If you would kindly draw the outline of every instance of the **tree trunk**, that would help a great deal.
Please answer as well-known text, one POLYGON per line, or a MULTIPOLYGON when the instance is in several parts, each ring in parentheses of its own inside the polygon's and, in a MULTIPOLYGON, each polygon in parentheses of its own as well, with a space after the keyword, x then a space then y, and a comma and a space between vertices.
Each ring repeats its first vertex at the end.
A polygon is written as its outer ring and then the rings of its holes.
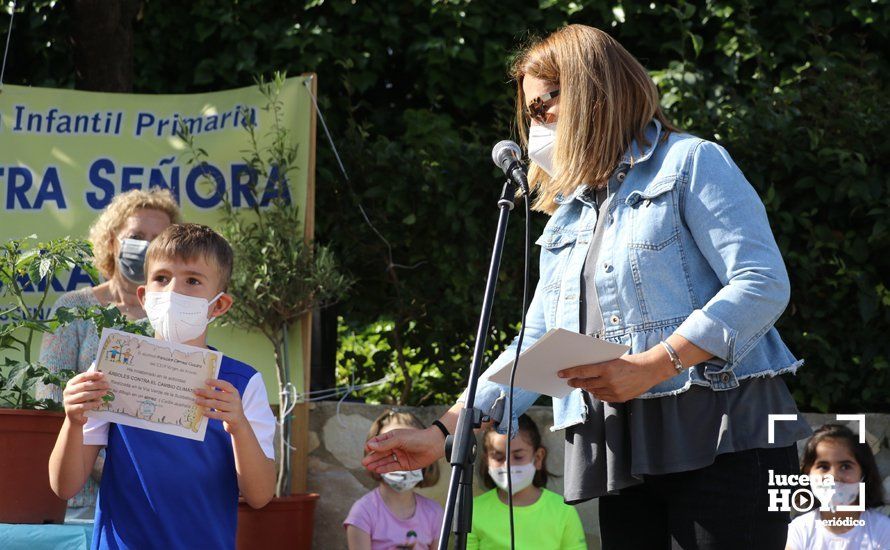
MULTIPOLYGON (((277 465, 276 491, 274 495, 278 497, 290 495, 291 461, 292 454, 290 442, 291 432, 291 414, 283 414, 292 403, 282 392, 279 401, 279 413, 278 418, 280 430, 279 445, 279 461, 277 465)), ((287 361, 286 342, 286 328, 281 332, 285 337, 272 341, 278 385, 280 391, 289 387, 289 374, 287 361)))
POLYGON ((133 25, 142 7, 142 0, 74 0, 71 5, 72 13, 72 28, 71 37, 73 45, 77 89, 92 91, 121 92, 131 92, 133 88, 133 52, 134 36, 133 25))

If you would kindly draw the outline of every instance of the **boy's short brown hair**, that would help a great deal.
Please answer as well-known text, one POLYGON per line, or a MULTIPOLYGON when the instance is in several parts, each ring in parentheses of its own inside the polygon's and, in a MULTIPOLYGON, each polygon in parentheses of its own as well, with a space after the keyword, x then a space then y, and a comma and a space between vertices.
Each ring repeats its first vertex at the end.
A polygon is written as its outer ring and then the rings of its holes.
POLYGON ((206 225, 191 223, 171 224, 152 241, 146 253, 145 268, 145 274, 147 279, 151 263, 159 259, 189 260, 200 257, 213 264, 218 268, 219 280, 219 291, 225 291, 230 280, 233 267, 234 255, 231 247, 224 237, 206 225))

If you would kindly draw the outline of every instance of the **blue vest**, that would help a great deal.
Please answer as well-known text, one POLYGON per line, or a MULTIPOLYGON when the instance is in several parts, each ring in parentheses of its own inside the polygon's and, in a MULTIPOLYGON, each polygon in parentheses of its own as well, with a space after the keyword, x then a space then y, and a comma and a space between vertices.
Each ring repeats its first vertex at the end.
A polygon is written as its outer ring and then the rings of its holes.
MULTIPOLYGON (((110 424, 105 464, 100 486, 92 543, 92 549, 217 549, 234 548, 237 524, 237 510, 239 493, 231 439, 220 420, 209 419, 204 442, 116 424, 110 424)), ((247 384, 256 371, 248 365, 224 355, 218 378, 232 383, 242 395, 247 384)))

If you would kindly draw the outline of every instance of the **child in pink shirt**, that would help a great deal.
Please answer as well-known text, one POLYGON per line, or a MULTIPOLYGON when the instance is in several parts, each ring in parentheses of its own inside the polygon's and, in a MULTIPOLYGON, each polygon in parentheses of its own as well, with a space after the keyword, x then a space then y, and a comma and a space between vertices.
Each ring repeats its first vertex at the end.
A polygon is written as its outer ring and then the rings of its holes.
MULTIPOLYGON (((442 508, 436 501, 415 493, 413 488, 432 486, 438 481, 438 465, 434 463, 423 470, 389 473, 381 475, 371 474, 379 486, 355 502, 343 524, 346 529, 349 550, 426 550, 438 547, 438 540, 444 513, 442 508)), ((412 413, 389 411, 377 418, 369 431, 367 440, 397 428, 425 428, 412 413)))

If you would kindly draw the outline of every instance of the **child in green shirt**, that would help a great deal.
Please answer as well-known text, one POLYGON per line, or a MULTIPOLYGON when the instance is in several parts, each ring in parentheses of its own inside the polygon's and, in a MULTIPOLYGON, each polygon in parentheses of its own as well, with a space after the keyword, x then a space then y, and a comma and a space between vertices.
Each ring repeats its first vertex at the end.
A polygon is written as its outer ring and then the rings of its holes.
MULTIPOLYGON (((511 466, 514 514, 515 548, 539 550, 587 550, 587 545, 580 517, 574 508, 565 504, 561 496, 544 488, 549 476, 545 465, 546 449, 542 446, 540 433, 534 421, 525 414, 518 421, 518 433, 511 443, 511 466)), ((507 504, 506 436, 489 429, 483 433, 483 455, 479 466, 484 485, 492 490, 474 498, 472 532, 468 535, 467 549, 510 549, 509 512, 507 504)))

